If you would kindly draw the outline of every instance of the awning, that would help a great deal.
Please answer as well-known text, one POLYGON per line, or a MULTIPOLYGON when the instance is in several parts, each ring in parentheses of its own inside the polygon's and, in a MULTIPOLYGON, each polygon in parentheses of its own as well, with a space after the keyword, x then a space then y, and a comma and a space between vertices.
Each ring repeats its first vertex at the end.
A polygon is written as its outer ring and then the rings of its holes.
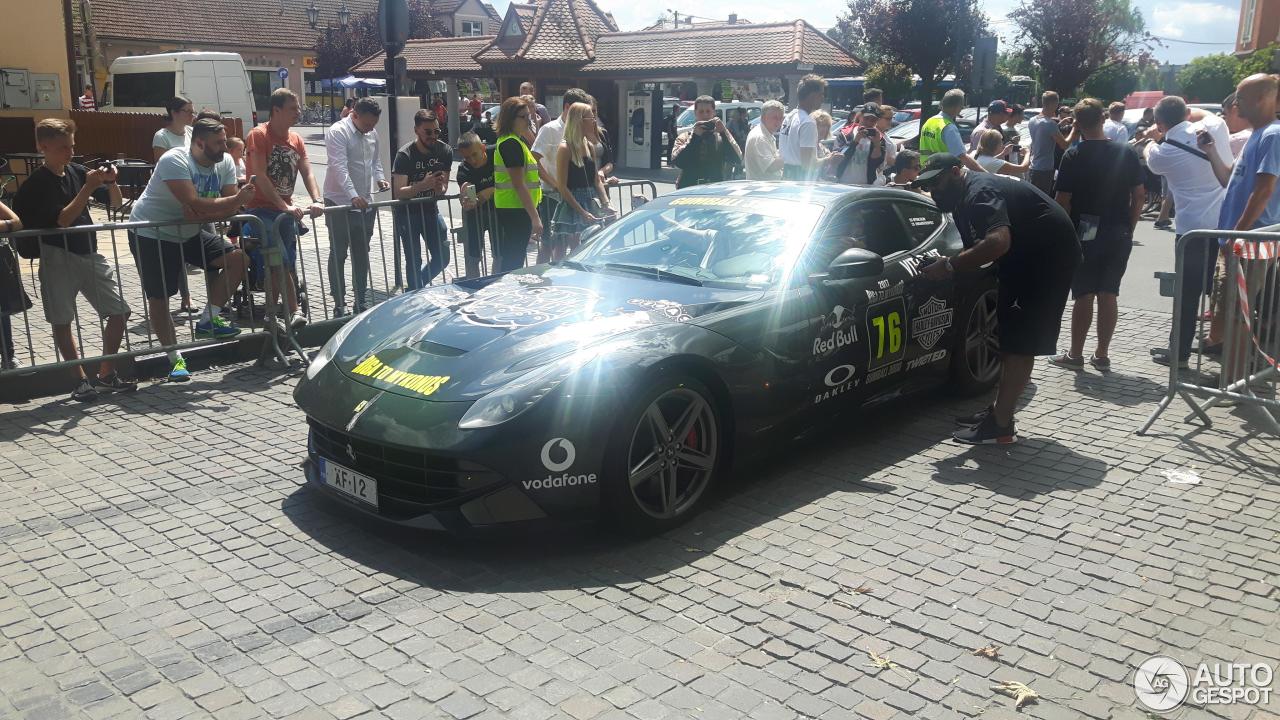
POLYGON ((360 78, 353 75, 349 75, 345 77, 336 79, 324 79, 320 81, 322 89, 327 90, 338 88, 344 89, 363 88, 384 88, 386 83, 385 79, 373 78, 360 78))

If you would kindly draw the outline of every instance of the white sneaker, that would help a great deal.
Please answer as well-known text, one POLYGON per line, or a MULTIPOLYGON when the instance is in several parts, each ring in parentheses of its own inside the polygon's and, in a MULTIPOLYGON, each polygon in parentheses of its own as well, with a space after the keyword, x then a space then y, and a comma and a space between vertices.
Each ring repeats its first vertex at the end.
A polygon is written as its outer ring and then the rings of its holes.
POLYGON ((300 311, 295 312, 290 320, 290 327, 295 330, 306 326, 308 322, 308 318, 300 311))

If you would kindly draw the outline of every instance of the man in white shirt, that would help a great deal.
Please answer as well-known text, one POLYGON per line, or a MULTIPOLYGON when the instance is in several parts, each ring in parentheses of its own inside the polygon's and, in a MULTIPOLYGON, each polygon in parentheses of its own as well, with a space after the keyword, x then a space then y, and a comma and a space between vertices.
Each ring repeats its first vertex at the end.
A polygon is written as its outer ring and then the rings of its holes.
MULTIPOLYGON (((1225 121, 1211 113, 1196 112, 1193 118, 1182 97, 1166 96, 1156 105, 1154 113, 1156 128, 1152 142, 1145 149, 1146 162, 1151 171, 1164 177, 1177 210, 1175 218, 1175 240, 1191 230, 1217 229, 1220 209, 1226 192, 1204 153, 1217 152, 1224 163, 1230 165, 1229 137, 1225 121), (1199 149, 1196 137, 1200 130, 1207 131, 1214 141, 1209 148, 1199 149)), ((1174 301, 1181 303, 1183 324, 1177 358, 1181 361, 1189 357, 1198 300, 1213 273, 1217 252, 1205 241, 1188 241, 1184 251, 1184 279, 1182 296, 1174 301)), ((1170 354, 1165 352, 1163 358, 1167 362, 1170 354)))
POLYGON ((330 240, 328 265, 331 293, 335 304, 334 317, 346 315, 346 284, 345 269, 348 250, 351 256, 355 296, 354 313, 360 313, 365 309, 367 284, 369 275, 369 247, 376 220, 376 210, 368 208, 373 192, 390 189, 378 151, 376 125, 382 109, 372 98, 362 98, 357 101, 351 114, 332 125, 326 135, 327 167, 323 190, 325 206, 352 206, 346 213, 326 212, 325 221, 330 240))
POLYGON ((858 122, 850 135, 848 145, 838 154, 833 154, 829 160, 829 171, 839 183, 862 186, 884 185, 888 182, 881 172, 882 168, 888 166, 894 161, 896 154, 893 142, 878 130, 877 124, 880 114, 880 106, 874 103, 867 103, 851 113, 850 120, 858 122))
POLYGON ((1234 91, 1222 101, 1223 117, 1230 135, 1230 147, 1232 156, 1238 159, 1252 133, 1253 129, 1247 120, 1240 115, 1236 93, 1234 91))
POLYGON ((969 152, 972 157, 977 157, 978 142, 984 132, 992 129, 1001 131, 1003 136, 1004 125, 1010 118, 1010 108, 1004 100, 996 100, 989 103, 987 115, 983 122, 976 126, 970 137, 969 152))
MULTIPOLYGON (((557 153, 565 132, 564 121, 565 111, 575 103, 591 104, 591 96, 580 88, 572 88, 564 93, 561 116, 540 126, 530 151, 538 162, 538 169, 542 190, 542 200, 539 204, 538 209, 544 228, 550 228, 560 201, 556 180, 556 163, 557 153)), ((552 248, 551 243, 543 242, 539 247, 537 263, 549 262, 552 248)))
POLYGON ((1112 102, 1108 108, 1108 117, 1103 126, 1103 135, 1109 140, 1122 143, 1127 143, 1129 138, 1128 128, 1122 122, 1124 113, 1126 108, 1122 102, 1112 102))
POLYGON ((817 172, 818 144, 816 124, 810 114, 821 107, 825 97, 826 81, 820 76, 811 74, 803 77, 799 84, 797 94, 797 107, 787 115, 780 128, 779 145, 784 164, 784 178, 794 180, 811 180, 817 172))
POLYGON ((749 132, 744 149, 744 164, 747 180, 782 180, 784 163, 777 144, 776 134, 781 127, 785 113, 785 107, 775 99, 764 103, 759 124, 749 132))

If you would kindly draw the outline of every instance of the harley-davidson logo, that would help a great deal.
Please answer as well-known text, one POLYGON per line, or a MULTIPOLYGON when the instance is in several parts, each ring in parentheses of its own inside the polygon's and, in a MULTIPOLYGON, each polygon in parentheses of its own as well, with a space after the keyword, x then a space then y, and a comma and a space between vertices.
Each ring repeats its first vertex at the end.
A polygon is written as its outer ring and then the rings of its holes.
POLYGON ((477 294, 474 301, 459 309, 459 314, 468 322, 478 325, 511 328, 525 327, 557 319, 576 313, 590 313, 600 295, 590 290, 571 286, 561 287, 526 287, 519 285, 503 287, 495 285, 477 294))
POLYGON ((954 311, 948 307, 944 300, 932 296, 918 308, 917 315, 912 322, 912 336, 924 350, 932 349, 951 325, 953 320, 954 311))

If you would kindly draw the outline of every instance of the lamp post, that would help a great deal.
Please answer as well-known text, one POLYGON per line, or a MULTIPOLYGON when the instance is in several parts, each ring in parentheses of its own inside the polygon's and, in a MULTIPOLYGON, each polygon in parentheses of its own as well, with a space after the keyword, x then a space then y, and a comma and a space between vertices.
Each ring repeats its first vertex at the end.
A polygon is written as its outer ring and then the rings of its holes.
MULTIPOLYGON (((334 95, 332 57, 326 64, 330 82, 325 94, 329 99, 330 123, 336 120, 333 99, 334 95)), ((315 1, 311 0, 309 6, 305 9, 310 27, 314 30, 318 28, 320 11, 315 5, 315 1)), ((336 14, 340 29, 345 30, 349 23, 351 13, 344 0, 336 14)), ((326 23, 325 28, 326 45, 332 50, 334 26, 330 23, 326 23)))
MULTIPOLYGON (((384 69, 386 77, 388 108, 388 136, 389 160, 385 167, 393 169, 398 148, 398 136, 396 62, 408 39, 410 27, 410 18, 405 0, 379 0, 379 29, 385 53, 384 69)), ((402 280, 400 251, 401 245, 398 239, 393 244, 396 287, 401 287, 402 280)))

